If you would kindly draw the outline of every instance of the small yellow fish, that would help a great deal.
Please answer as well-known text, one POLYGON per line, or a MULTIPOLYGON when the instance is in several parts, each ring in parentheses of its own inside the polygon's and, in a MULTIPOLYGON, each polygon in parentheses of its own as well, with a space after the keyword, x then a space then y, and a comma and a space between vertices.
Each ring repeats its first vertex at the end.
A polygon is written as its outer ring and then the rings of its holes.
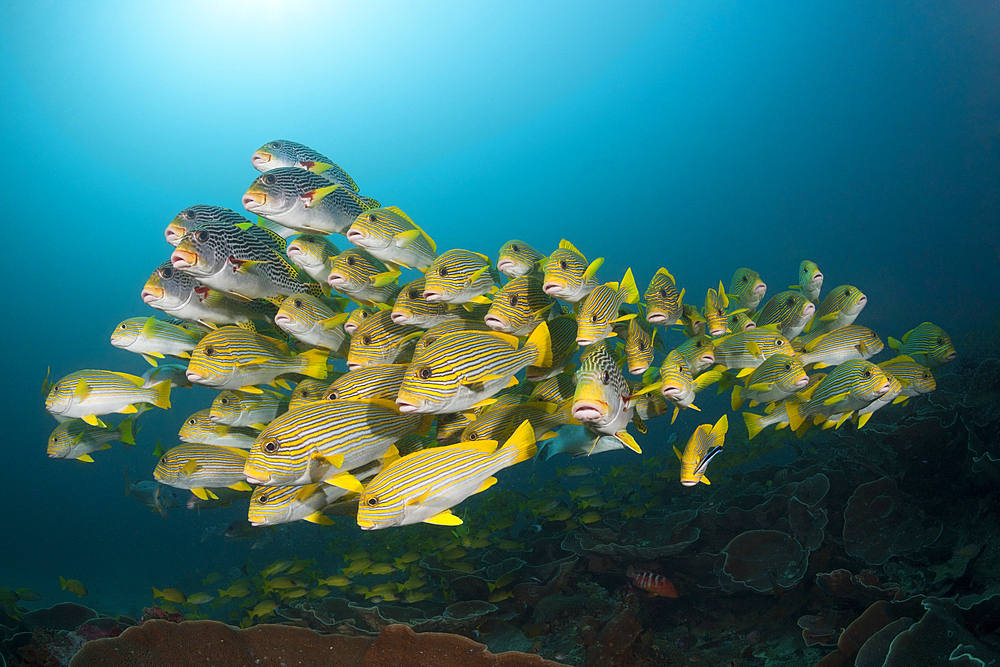
POLYGON ((279 606, 279 603, 271 599, 267 599, 260 602, 252 609, 248 613, 251 619, 256 616, 260 617, 265 616, 273 612, 279 606))
POLYGON ((579 522, 584 524, 588 524, 596 522, 601 520, 601 516, 596 512, 592 511, 584 514, 578 518, 579 522))
POLYGON ((195 605, 199 605, 207 603, 212 601, 216 598, 204 592, 199 592, 193 594, 187 598, 187 604, 195 605))
POLYGON ((153 597, 155 598, 159 597, 169 601, 181 604, 186 602, 186 597, 179 589, 173 588, 166 588, 161 591, 153 587, 153 597))
POLYGON ((241 598, 250 594, 250 589, 244 584, 233 583, 229 588, 224 590, 219 589, 219 597, 241 598))
POLYGON ((62 590, 68 590, 80 597, 85 596, 89 594, 87 589, 80 581, 73 579, 65 579, 60 576, 60 582, 62 590))
POLYGON ((343 587, 348 586, 352 583, 350 578, 341 574, 337 574, 323 579, 318 579, 317 583, 327 586, 343 587))

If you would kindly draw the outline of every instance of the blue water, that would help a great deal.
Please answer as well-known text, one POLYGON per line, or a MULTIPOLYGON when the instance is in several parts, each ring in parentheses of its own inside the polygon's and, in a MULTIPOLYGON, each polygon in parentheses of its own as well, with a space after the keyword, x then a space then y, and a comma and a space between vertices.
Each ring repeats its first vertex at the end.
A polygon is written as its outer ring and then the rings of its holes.
MULTIPOLYGON (((845 282, 861 287, 870 298, 863 322, 887 338, 930 319, 957 335, 991 324, 997 313, 998 197, 1000 190, 1000 16, 990 2, 669 3, 279 3, 206 0, 178 3, 9 3, 0 7, 0 136, 6 248, 2 277, 7 293, 0 488, 5 546, 0 552, 0 586, 32 586, 50 602, 73 597, 58 587, 58 576, 81 579, 91 591, 86 603, 106 611, 134 612, 151 602, 148 591, 246 563, 250 542, 199 541, 204 528, 233 520, 239 511, 173 512, 166 522, 123 495, 123 466, 136 478, 151 478, 154 440, 170 441, 185 416, 208 405, 210 390, 175 390, 173 410, 145 415, 139 448, 100 452, 94 465, 45 458, 45 439, 56 423, 45 413, 39 387, 49 365, 54 379, 85 367, 143 373, 146 362, 107 343, 113 326, 127 317, 153 314, 138 297, 150 271, 170 254, 162 230, 179 209, 199 202, 241 209, 240 197, 255 176, 249 157, 262 143, 279 137, 302 142, 334 158, 361 185, 362 193, 405 209, 444 249, 462 247, 492 255, 507 239, 522 238, 546 253, 567 237, 589 258, 606 257, 601 279, 616 280, 630 266, 642 288, 658 267, 666 266, 690 294, 701 295, 743 265, 759 270, 772 294, 795 282, 799 260, 816 260, 831 287, 845 282)), ((265 552, 310 557, 327 549, 321 528, 308 525, 281 532, 283 544, 265 552)), ((701 420, 688 412, 675 425, 682 441, 701 420)), ((629 458, 620 451, 592 464, 606 467, 629 458)), ((650 438, 650 453, 670 454, 650 438)), ((657 423, 653 434, 676 430, 657 423)))

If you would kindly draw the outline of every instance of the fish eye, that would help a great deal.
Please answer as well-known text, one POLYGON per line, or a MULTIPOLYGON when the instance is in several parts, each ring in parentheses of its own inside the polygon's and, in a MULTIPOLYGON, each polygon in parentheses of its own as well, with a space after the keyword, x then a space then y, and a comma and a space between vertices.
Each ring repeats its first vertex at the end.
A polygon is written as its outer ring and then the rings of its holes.
POLYGON ((667 292, 665 288, 660 288, 659 293, 660 297, 666 299, 667 297, 667 292))
POLYGON ((350 266, 355 266, 356 262, 356 257, 352 255, 347 257, 347 264, 350 266))
POLYGON ((473 432, 469 434, 468 439, 471 440, 476 440, 478 439, 478 435, 474 430, 473 432))
POLYGON ((930 377, 930 374, 925 372, 922 376, 923 379, 926 379, 930 377))
POLYGON ((720 309, 718 309, 717 312, 717 316, 721 317, 724 316, 724 311, 720 309))
POLYGON ((369 214, 368 217, 369 221, 374 223, 375 222, 377 221, 377 216, 374 214, 369 214))
POLYGON ((270 145, 271 148, 278 149, 282 148, 282 146, 281 142, 272 142, 270 145))
POLYGON ((565 260, 560 260, 560 268, 563 270, 568 270, 569 266, 567 261, 565 260))
POLYGON ((430 378, 432 375, 431 369, 427 367, 422 367, 424 368, 419 369, 417 373, 418 377, 425 380, 430 378))
POLYGON ((870 378, 872 375, 872 370, 870 369, 866 369, 864 373, 864 377, 866 378, 870 378))
POLYGON ((302 303, 301 299, 295 299, 293 302, 293 306, 296 308, 300 308, 302 307, 302 303))
POLYGON ((172 277, 173 273, 173 269, 170 267, 166 267, 161 269, 160 273, 161 277, 168 279, 172 277))
POLYGON ((324 397, 328 400, 335 400, 339 397, 336 391, 331 391, 324 397))
POLYGON ((644 351, 647 347, 645 341, 640 341, 638 347, 640 351, 644 351))
POLYGON ((210 236, 208 231, 202 230, 196 234, 196 239, 201 242, 207 242, 210 236))
POLYGON ((269 502, 270 498, 266 493, 258 497, 258 502, 262 504, 265 504, 269 502))
POLYGON ((742 282, 746 283, 747 281, 748 283, 749 278, 748 276, 744 275, 742 278, 742 282))
POLYGON ((597 323, 599 318, 598 317, 598 316, 595 312, 595 314, 591 316, 591 319, 592 323, 597 323))
POLYGON ((165 456, 161 457, 159 463, 166 465, 168 461, 166 454, 165 456))
POLYGON ((847 288, 846 290, 845 288, 845 294, 846 296, 850 296, 851 295, 853 291, 851 288, 847 288))
POLYGON ((438 272, 441 277, 446 277, 448 274, 448 268, 443 266, 438 269, 438 272))
POLYGON ((264 183, 272 185, 276 183, 276 177, 272 174, 267 174, 261 178, 264 183))
POLYGON ((602 383, 606 385, 610 383, 610 372, 606 370, 605 370, 602 375, 602 383))
POLYGON ((791 365, 787 363, 784 365, 784 369, 786 372, 791 370, 791 365))
POLYGON ((511 246, 511 248, 512 252, 516 253, 520 252, 520 249, 518 245, 515 244, 511 246))
POLYGON ((518 295, 515 293, 516 294, 511 294, 509 298, 509 303, 512 307, 516 307, 518 305, 519 299, 518 295))
POLYGON ((214 356, 215 352, 214 348, 210 345, 205 347, 204 352, 205 356, 214 356))
POLYGON ((937 344, 939 346, 943 345, 944 343, 943 339, 939 338, 938 337, 936 345, 937 344))
POLYGON ((795 298, 791 296, 786 300, 786 305, 790 307, 794 305, 795 303, 795 298))
POLYGON ((367 501, 366 502, 368 506, 373 507, 377 506, 379 501, 378 501, 377 497, 369 497, 367 501))
POLYGON ((408 292, 408 297, 411 299, 417 299, 421 296, 417 290, 413 289, 408 292))
POLYGON ((372 339, 370 335, 367 335, 363 336, 362 341, 365 345, 371 345, 372 343, 372 339))
POLYGON ((220 402, 222 405, 228 405, 229 403, 229 399, 227 398, 222 398, 221 397, 220 402))
POLYGON ((774 345, 779 346, 780 346, 781 343, 780 339, 775 339, 774 341, 774 345))
POLYGON ((188 220, 193 220, 195 217, 195 213, 191 210, 185 210, 183 213, 184 218, 188 220))
POLYGON ((123 324, 120 325, 120 327, 122 330, 126 330, 127 329, 127 325, 123 323, 123 324))
POLYGON ((703 345, 702 341, 698 340, 697 342, 696 340, 695 347, 701 348, 703 345))
POLYGON ((262 444, 262 450, 267 453, 274 453, 279 450, 279 443, 275 440, 272 439, 267 441, 262 444))
POLYGON ((197 420, 193 418, 188 420, 188 424, 192 425, 196 425, 197 421, 197 420))

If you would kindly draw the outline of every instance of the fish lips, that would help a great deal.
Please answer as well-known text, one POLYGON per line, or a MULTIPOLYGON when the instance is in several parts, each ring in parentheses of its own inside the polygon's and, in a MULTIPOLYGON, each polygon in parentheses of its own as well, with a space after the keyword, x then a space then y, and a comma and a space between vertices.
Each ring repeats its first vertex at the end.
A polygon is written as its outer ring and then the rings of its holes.
POLYGON ((666 314, 660 312, 651 311, 647 312, 646 320, 648 323, 655 324, 665 323, 667 320, 666 314))
POLYGON ((609 406, 602 401, 590 399, 575 401, 572 407, 571 412, 573 418, 583 422, 600 420, 608 414, 609 406))
POLYGON ((412 319, 412 313, 408 313, 403 311, 399 311, 393 310, 390 315, 390 318, 393 323, 399 325, 405 325, 409 323, 412 319))
POLYGON ((164 231, 166 241, 171 245, 176 247, 180 242, 186 232, 184 227, 171 222, 164 231))
POLYGON ((163 298, 164 290, 159 287, 147 287, 142 290, 140 295, 143 302, 147 304, 153 303, 163 298))
POLYGON ((332 273, 328 276, 327 281, 330 286, 334 288, 341 288, 349 286, 349 282, 347 278, 341 274, 337 273, 332 273))
POLYGON ((510 323, 496 315, 487 314, 484 319, 484 323, 493 330, 500 332, 508 332, 510 329, 510 323))
POLYGON ((242 198, 242 204, 247 211, 255 211, 266 206, 268 198, 266 193, 251 189, 246 192, 242 198))
POLYGON ((245 467, 243 473, 249 484, 268 484, 271 479, 271 475, 269 472, 255 468, 248 463, 245 467))
POLYGON ((545 282, 542 289, 545 294, 553 297, 557 297, 565 291, 566 285, 562 283, 552 282, 545 282))
POLYGON ((425 290, 422 295, 425 300, 429 302, 440 302, 444 300, 444 294, 440 292, 432 291, 425 290))
POLYGON ((181 249, 175 249, 169 258, 174 269, 182 270, 187 268, 191 268, 197 265, 199 258, 198 253, 181 249))
POLYGON ((251 160, 252 166, 259 171, 264 172, 268 171, 267 165, 273 160, 273 156, 267 152, 257 151, 252 155, 251 160))
POLYGON ((411 414, 420 413, 426 406, 427 402, 417 397, 398 392, 395 402, 401 413, 406 414, 411 414))

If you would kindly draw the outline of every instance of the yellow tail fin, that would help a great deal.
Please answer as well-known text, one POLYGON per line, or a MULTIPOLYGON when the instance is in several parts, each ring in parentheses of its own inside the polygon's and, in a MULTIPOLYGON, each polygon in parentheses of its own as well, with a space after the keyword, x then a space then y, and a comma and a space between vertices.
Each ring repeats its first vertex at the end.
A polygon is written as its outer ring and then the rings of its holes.
POLYGON ((171 406, 169 397, 170 395, 171 384, 170 380, 164 380, 164 381, 156 384, 153 388, 157 394, 152 404, 163 409, 170 409, 171 406))
POLYGON ((788 415, 791 429, 797 431, 804 421, 798 405, 792 401, 788 401, 785 405, 786 414, 788 415))
POLYGON ((326 379, 327 375, 327 368, 328 352, 317 349, 311 349, 298 356, 305 361, 305 367, 299 371, 303 374, 315 379, 326 379))
POLYGON ((630 267, 626 272, 620 284, 620 291, 624 293, 624 302, 630 304, 636 304, 639 300, 639 293, 630 267))
POLYGON ((550 367, 553 362, 551 339, 549 329, 546 322, 541 322, 532 332, 528 338, 525 347, 534 347, 537 353, 536 359, 531 365, 541 367, 550 367))
POLYGON ((733 411, 738 411, 742 405, 743 401, 741 397, 741 387, 737 385, 733 387, 733 390, 731 400, 731 406, 733 411))
POLYGON ((533 428, 529 420, 525 420, 521 424, 504 444, 494 455, 499 460, 504 462, 504 467, 512 466, 520 462, 533 458, 537 452, 533 428))
POLYGON ((749 435, 749 439, 752 439, 763 430, 764 427, 763 422, 765 417, 744 411, 743 417, 747 427, 749 435))

